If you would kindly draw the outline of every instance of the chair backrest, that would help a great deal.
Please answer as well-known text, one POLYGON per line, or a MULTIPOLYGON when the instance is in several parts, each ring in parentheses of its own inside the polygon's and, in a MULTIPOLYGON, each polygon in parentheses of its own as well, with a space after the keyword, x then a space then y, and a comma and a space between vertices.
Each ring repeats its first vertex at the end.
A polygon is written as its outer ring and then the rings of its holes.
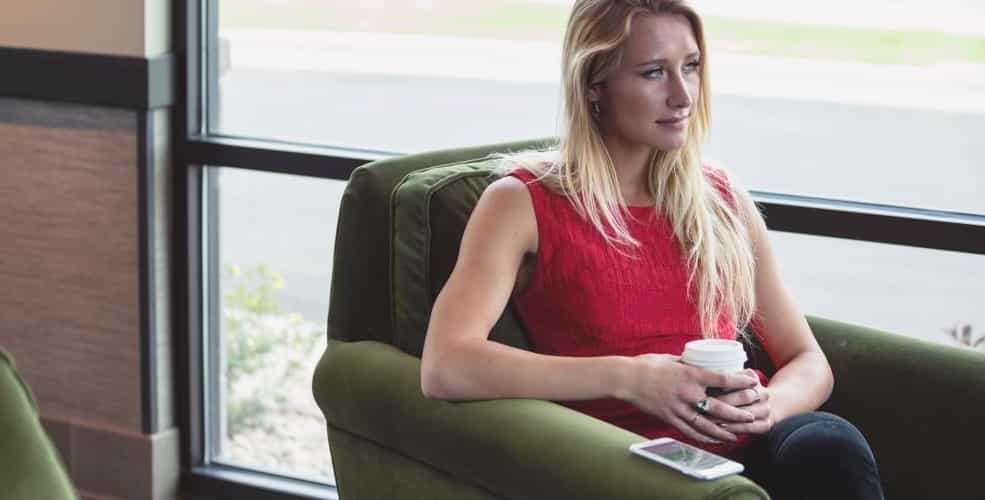
MULTIPOLYGON (((454 265, 465 224, 480 194, 491 181, 492 154, 546 147, 552 141, 541 139, 419 154, 374 162, 356 169, 351 176, 342 200, 337 230, 327 333, 331 338, 345 341, 374 340, 392 344, 413 355, 420 356, 431 304, 454 265)), ((491 334, 494 340, 522 347, 526 346, 525 338, 511 311, 507 310, 491 334)))
MULTIPOLYGON (((391 344, 412 355, 420 356, 433 302, 453 269, 466 223, 481 193, 496 177, 492 172, 498 161, 493 154, 547 147, 552 139, 539 139, 412 155, 370 163, 353 171, 343 197, 338 223, 328 325, 329 337, 343 341, 374 340, 391 344)), ((504 344, 529 349, 527 338, 511 308, 507 308, 490 333, 490 338, 504 344)), ((753 334, 747 347, 751 366, 772 374, 775 370, 753 334)))

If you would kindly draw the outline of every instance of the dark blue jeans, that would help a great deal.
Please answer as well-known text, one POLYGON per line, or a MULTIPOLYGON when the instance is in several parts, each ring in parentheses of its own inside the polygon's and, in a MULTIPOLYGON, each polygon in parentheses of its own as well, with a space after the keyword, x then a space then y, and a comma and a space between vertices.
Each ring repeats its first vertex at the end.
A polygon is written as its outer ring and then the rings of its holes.
POLYGON ((883 500, 883 495, 878 468, 873 454, 863 435, 850 423, 841 417, 825 412, 810 412, 792 416, 775 425, 768 435, 755 444, 743 460, 746 470, 743 474, 765 488, 773 500, 828 499, 849 500, 883 500))

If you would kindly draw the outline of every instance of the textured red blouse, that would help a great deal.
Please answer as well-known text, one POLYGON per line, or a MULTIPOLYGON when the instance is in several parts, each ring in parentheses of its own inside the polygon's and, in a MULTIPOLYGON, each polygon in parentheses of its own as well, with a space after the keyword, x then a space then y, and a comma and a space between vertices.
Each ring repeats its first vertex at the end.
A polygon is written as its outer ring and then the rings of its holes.
MULTIPOLYGON (((628 207, 627 227, 641 245, 637 250, 617 249, 608 244, 590 222, 580 216, 567 198, 552 191, 527 170, 520 169, 509 174, 526 182, 533 203, 538 231, 538 250, 532 276, 526 288, 514 295, 512 302, 536 352, 550 355, 583 357, 612 355, 633 356, 649 353, 681 354, 686 342, 702 338, 696 305, 687 298, 687 263, 667 218, 658 214, 653 207, 628 207)), ((571 408, 650 438, 665 436, 688 442, 717 453, 735 457, 751 436, 739 435, 739 442, 716 445, 694 442, 672 427, 627 402, 614 399, 560 402, 571 408)), ((706 167, 706 176, 734 206, 734 199, 724 173, 706 167)), ((719 338, 732 339, 736 338, 735 323, 723 315, 717 324, 719 338)))

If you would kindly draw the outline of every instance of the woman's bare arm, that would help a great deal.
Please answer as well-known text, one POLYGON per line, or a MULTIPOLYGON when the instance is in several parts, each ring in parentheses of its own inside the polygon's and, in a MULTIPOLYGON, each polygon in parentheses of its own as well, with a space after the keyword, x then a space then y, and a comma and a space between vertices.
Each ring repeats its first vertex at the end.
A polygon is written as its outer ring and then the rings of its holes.
MULTIPOLYGON (((488 334, 510 299, 524 254, 537 251, 537 226, 530 195, 520 179, 506 178, 492 184, 481 197, 466 227, 457 263, 448 281, 437 298, 430 320, 422 358, 421 381, 423 395, 429 398, 459 400, 509 398, 527 398, 557 400, 577 400, 613 397, 629 401, 698 440, 733 440, 735 436, 707 419, 694 419, 696 402, 705 398, 705 387, 747 388, 756 385, 756 378, 741 374, 720 374, 680 364, 675 356, 656 354, 638 356, 564 357, 539 354, 489 341, 488 334)), ((751 413, 717 401, 708 413, 728 421, 743 422, 754 419, 751 413)))
POLYGON ((569 400, 626 396, 617 393, 629 376, 628 357, 572 358, 541 355, 489 341, 488 334, 510 299, 521 263, 527 253, 536 252, 537 238, 536 220, 529 193, 521 180, 508 177, 494 183, 483 193, 466 227, 455 269, 436 300, 429 325, 422 358, 422 389, 426 397, 447 399, 530 398, 569 400))

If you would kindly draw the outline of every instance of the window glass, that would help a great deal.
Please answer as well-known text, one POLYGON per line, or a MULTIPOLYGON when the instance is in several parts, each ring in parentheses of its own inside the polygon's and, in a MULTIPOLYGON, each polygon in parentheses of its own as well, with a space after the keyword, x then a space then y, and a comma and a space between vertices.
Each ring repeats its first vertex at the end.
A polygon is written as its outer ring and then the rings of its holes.
MULTIPOLYGON (((971 254, 856 241, 773 231, 770 235, 784 280, 805 314, 813 315, 866 326, 942 344, 972 346, 985 336, 985 256, 971 254)), ((976 347, 985 353, 985 339, 976 347)))
POLYGON ((337 214, 345 182, 227 168, 212 168, 210 178, 214 212, 211 222, 214 237, 208 252, 216 258, 213 283, 220 306, 212 308, 219 315, 211 344, 218 347, 217 363, 207 369, 219 383, 210 429, 214 434, 209 441, 217 444, 210 460, 326 482, 334 483, 323 415, 312 398, 311 383, 314 369, 326 346, 326 324, 337 214))
MULTIPOLYGON (((941 0, 931 9, 914 0, 872 0, 866 1, 700 0, 693 3, 704 18, 711 51, 709 59, 714 97, 712 138, 706 150, 709 161, 726 167, 752 189, 985 214, 985 178, 976 164, 985 154, 985 5, 975 0, 941 0)), ((570 0, 404 0, 400 1, 220 0, 218 6, 218 82, 212 133, 402 153, 555 135, 559 113, 559 53, 570 0)))

